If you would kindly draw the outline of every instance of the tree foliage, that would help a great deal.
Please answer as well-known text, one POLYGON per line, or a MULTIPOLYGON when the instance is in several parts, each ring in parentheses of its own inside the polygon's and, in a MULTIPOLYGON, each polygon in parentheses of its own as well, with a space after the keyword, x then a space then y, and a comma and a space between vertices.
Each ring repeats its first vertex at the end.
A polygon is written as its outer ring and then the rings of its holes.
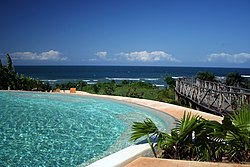
POLYGON ((49 83, 45 83, 41 81, 29 77, 25 77, 25 76, 21 74, 21 75, 16 72, 13 66, 11 58, 9 54, 6 54, 7 64, 6 66, 3 66, 1 60, 0 61, 0 89, 5 90, 11 89, 12 90, 25 90, 32 91, 30 90, 45 91, 50 91, 51 89, 51 85, 50 87, 49 83))
POLYGON ((201 80, 208 81, 217 81, 215 79, 215 75, 211 72, 207 71, 203 72, 205 71, 200 71, 196 74, 196 78, 201 80))
POLYGON ((148 99, 160 101, 165 102, 174 103, 175 101, 175 96, 174 87, 168 88, 161 88, 161 89, 149 83, 139 81, 141 82, 126 81, 126 80, 119 83, 114 82, 116 81, 106 82, 98 82, 95 84, 91 85, 87 85, 87 83, 81 84, 82 86, 77 87, 78 83, 73 83, 71 82, 59 84, 56 84, 55 88, 65 89, 69 89, 71 85, 72 86, 77 88, 77 90, 81 91, 85 91, 91 93, 99 94, 112 95, 129 97, 138 98, 148 99))
POLYGON ((170 87, 175 87, 176 83, 175 79, 174 78, 173 79, 171 75, 167 74, 164 79, 164 80, 169 86, 170 87))
POLYGON ((231 72, 233 73, 229 73, 226 78, 226 85, 231 86, 237 87, 241 87, 246 88, 247 86, 246 81, 247 83, 247 80, 241 76, 238 72, 231 72))
POLYGON ((9 73, 10 72, 14 72, 15 71, 13 65, 12 64, 12 60, 9 54, 7 52, 6 56, 7 62, 8 62, 6 67, 9 73))
POLYGON ((153 134, 155 138, 160 136, 161 134, 157 127, 151 119, 147 118, 144 122, 134 122, 134 124, 132 126, 133 134, 132 132, 131 140, 134 141, 142 137, 142 136, 146 136, 147 138, 147 140, 153 152, 155 157, 157 157, 156 152, 154 148, 154 146, 152 142, 151 143, 150 135, 153 134))
POLYGON ((237 162, 250 162, 250 106, 247 106, 237 113, 224 117, 222 123, 215 121, 210 120, 206 120, 198 116, 193 116, 192 117, 190 113, 186 114, 186 112, 181 120, 177 122, 177 127, 171 130, 171 134, 160 132, 153 122, 148 118, 143 122, 135 122, 132 126, 133 134, 132 132, 131 140, 138 140, 140 137, 145 136, 150 137, 150 135, 156 135, 158 138, 157 146, 162 149, 162 153, 160 156, 164 158, 169 158, 187 160, 210 161, 222 162, 222 161, 237 162))

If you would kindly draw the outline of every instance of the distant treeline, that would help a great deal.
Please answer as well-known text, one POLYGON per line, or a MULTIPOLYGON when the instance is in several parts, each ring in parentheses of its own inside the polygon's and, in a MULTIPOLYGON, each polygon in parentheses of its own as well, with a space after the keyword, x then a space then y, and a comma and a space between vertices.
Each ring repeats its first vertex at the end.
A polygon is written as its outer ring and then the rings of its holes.
POLYGON ((70 82, 62 84, 57 84, 54 89, 58 89, 67 90, 73 87, 77 89, 79 91, 84 91, 90 93, 96 94, 107 95, 121 96, 139 98, 155 100, 169 103, 176 104, 184 105, 182 100, 179 102, 175 101, 175 80, 170 76, 168 75, 164 78, 168 85, 168 87, 160 88, 153 85, 149 83, 143 82, 139 82, 129 81, 125 80, 120 83, 116 83, 115 81, 107 82, 99 82, 95 84, 89 86, 86 82, 80 81, 76 83, 70 82))
POLYGON ((0 89, 3 90, 18 90, 37 91, 49 91, 51 90, 51 86, 47 82, 45 83, 39 80, 28 77, 26 77, 23 75, 16 72, 12 64, 12 61, 9 55, 10 54, 6 54, 7 61, 7 65, 5 66, 2 65, 2 62, 0 58, 0 89))
MULTIPOLYGON (((125 80, 120 83, 116 83, 115 81, 107 82, 99 82, 93 85, 89 85, 85 82, 81 81, 75 83, 71 82, 60 84, 56 84, 55 88, 65 90, 75 87, 79 91, 83 91, 96 94, 121 96, 148 99, 154 100, 176 104, 180 105, 187 106, 186 100, 176 101, 175 98, 175 80, 170 75, 166 75, 165 79, 164 79, 168 86, 160 89, 160 88, 153 85, 149 83, 128 81, 125 80)), ((222 81, 223 80, 217 80, 214 74, 210 72, 205 71, 205 72, 201 71, 196 74, 195 78, 202 80, 210 81, 215 82, 221 82, 229 86, 248 88, 250 84, 249 80, 242 77, 239 73, 235 72, 229 73, 226 78, 222 81)))

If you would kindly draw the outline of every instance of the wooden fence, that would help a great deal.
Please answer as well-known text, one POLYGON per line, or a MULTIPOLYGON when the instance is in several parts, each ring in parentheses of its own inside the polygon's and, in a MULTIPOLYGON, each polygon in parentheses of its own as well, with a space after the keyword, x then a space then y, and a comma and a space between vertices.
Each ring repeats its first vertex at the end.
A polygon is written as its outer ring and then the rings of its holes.
POLYGON ((227 86, 223 84, 215 82, 204 81, 196 79, 188 78, 182 78, 176 80, 176 89, 175 87, 177 97, 183 97, 189 101, 190 103, 194 104, 199 108, 204 108, 213 112, 217 113, 222 114, 234 111, 238 109, 241 109, 244 104, 250 104, 250 90, 246 89, 229 86, 227 86))

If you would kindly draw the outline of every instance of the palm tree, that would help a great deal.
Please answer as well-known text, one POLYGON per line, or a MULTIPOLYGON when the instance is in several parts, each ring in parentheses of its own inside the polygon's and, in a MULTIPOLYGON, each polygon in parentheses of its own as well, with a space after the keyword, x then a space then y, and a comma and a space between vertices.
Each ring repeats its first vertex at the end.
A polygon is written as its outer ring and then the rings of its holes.
POLYGON ((162 141, 161 147, 164 151, 163 153, 165 157, 169 158, 180 159, 184 159, 188 158, 189 159, 193 159, 194 157, 193 151, 194 153, 195 149, 195 137, 199 132, 201 129, 203 123, 202 118, 196 115, 191 117, 191 113, 186 114, 186 112, 185 112, 183 117, 180 122, 179 120, 177 123, 177 127, 172 130, 170 135, 166 133, 166 139, 162 141))
POLYGON ((186 114, 185 112, 183 118, 177 122, 177 127, 171 130, 171 134, 167 134, 159 131, 153 122, 149 119, 146 119, 143 123, 138 122, 134 123, 132 128, 133 132, 131 139, 136 140, 143 136, 146 136, 151 147, 154 152, 153 145, 150 140, 150 134, 155 135, 158 139, 157 146, 163 150, 162 156, 165 158, 184 159, 193 160, 211 161, 215 161, 219 162, 223 161, 223 157, 227 157, 229 161, 236 162, 243 162, 245 161, 250 162, 250 106, 246 106, 239 112, 228 116, 224 116, 222 123, 216 121, 206 120, 198 116, 192 116, 192 118, 190 113, 186 114))
POLYGON ((132 127, 133 132, 131 138, 131 140, 136 140, 142 137, 142 136, 146 136, 148 141, 155 156, 156 157, 157 157, 154 149, 150 139, 150 135, 155 137, 158 139, 157 143, 158 147, 164 150, 163 155, 164 156, 169 158, 180 159, 185 155, 190 154, 190 148, 192 148, 192 136, 196 130, 198 130, 201 125, 200 117, 198 116, 193 116, 192 118, 190 113, 187 113, 189 114, 184 113, 184 116, 180 122, 177 122, 177 126, 176 128, 172 130, 170 135, 166 133, 159 131, 155 124, 148 118, 143 122, 134 122, 133 126, 132 127))
POLYGON ((226 135, 230 128, 231 130, 231 122, 228 116, 224 116, 222 123, 220 123, 216 121, 208 120, 204 120, 203 129, 199 134, 196 139, 199 143, 199 149, 197 153, 199 160, 212 161, 214 161, 221 162, 224 155, 226 143, 226 135))
POLYGON ((226 85, 230 86, 241 87, 246 87, 246 79, 241 76, 238 72, 231 72, 233 73, 229 73, 226 78, 226 85))
POLYGON ((238 162, 244 161, 245 160, 249 162, 250 160, 250 106, 248 105, 249 106, 244 106, 242 110, 237 113, 238 112, 233 113, 230 117, 232 121, 233 128, 231 128, 229 132, 226 137, 227 137, 228 144, 229 150, 228 152, 230 160, 238 162))

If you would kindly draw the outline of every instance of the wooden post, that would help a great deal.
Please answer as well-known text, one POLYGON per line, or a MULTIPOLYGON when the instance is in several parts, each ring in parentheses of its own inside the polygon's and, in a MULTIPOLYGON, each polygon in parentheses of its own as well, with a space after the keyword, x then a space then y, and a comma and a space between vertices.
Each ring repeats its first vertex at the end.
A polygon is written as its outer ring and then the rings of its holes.
POLYGON ((179 101, 179 96, 176 90, 175 93, 175 100, 178 101, 179 101))

